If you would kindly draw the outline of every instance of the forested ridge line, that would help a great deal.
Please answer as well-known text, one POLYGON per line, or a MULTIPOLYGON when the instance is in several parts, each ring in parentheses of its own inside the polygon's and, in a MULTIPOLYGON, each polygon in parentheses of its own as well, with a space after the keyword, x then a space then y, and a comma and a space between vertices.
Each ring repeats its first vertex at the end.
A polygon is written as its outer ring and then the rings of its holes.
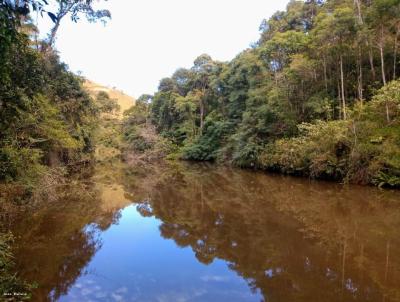
POLYGON ((237 166, 255 168, 340 181, 398 187, 400 183, 400 80, 399 48, 400 22, 400 0, 334 0, 320 1, 308 0, 304 1, 290 1, 286 10, 277 12, 260 26, 261 37, 252 47, 243 51, 230 62, 218 62, 205 53, 196 58, 191 68, 179 68, 172 76, 161 80, 157 92, 153 95, 144 95, 140 97, 135 108, 128 112, 125 122, 124 134, 132 150, 141 152, 152 147, 141 133, 146 125, 152 124, 158 133, 172 144, 170 157, 192 160, 229 163, 237 166))

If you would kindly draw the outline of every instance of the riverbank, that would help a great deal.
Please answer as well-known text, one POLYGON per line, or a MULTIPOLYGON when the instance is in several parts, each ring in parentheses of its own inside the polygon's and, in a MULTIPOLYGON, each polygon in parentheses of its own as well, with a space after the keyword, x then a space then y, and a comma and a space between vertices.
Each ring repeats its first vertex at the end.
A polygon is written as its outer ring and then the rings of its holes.
POLYGON ((304 123, 297 126, 297 134, 290 137, 271 140, 249 142, 243 141, 233 132, 235 128, 229 131, 220 131, 224 126, 210 120, 204 126, 203 133, 189 140, 186 133, 180 134, 187 139, 177 140, 176 134, 159 130, 156 124, 150 122, 153 117, 149 111, 154 105, 140 103, 127 113, 123 127, 123 137, 125 144, 122 156, 133 164, 140 162, 149 162, 163 158, 177 160, 204 161, 250 169, 328 180, 344 183, 360 184, 391 188, 400 188, 400 113, 396 106, 396 96, 400 88, 400 82, 396 82, 381 90, 369 104, 359 104, 354 110, 351 117, 344 121, 325 121, 319 120, 312 123, 304 123), (390 123, 387 122, 384 111, 387 104, 394 111, 390 123))
POLYGON ((398 17, 390 12, 398 12, 399 3, 374 1, 366 3, 340 2, 328 0, 323 2, 307 1, 291 1, 285 9, 264 20, 260 28, 260 39, 229 61, 222 62, 205 53, 193 58, 192 67, 178 68, 170 76, 160 79, 158 90, 152 95, 143 95, 143 106, 147 107, 145 118, 153 124, 160 135, 176 145, 181 159, 201 161, 212 161, 241 167, 266 170, 321 179, 329 179, 341 182, 376 185, 382 187, 400 187, 400 97, 399 62, 397 49, 399 34, 398 17), (374 43, 381 46, 379 52, 373 47, 374 43))
MULTIPOLYGON (((73 203, 75 199, 91 201, 96 194, 96 190, 82 180, 92 175, 94 170, 107 163, 117 162, 121 155, 121 141, 122 114, 121 110, 134 105, 134 99, 113 89, 107 89, 113 96, 122 97, 122 100, 110 98, 105 92, 103 86, 85 83, 86 90, 82 85, 81 79, 72 74, 68 73, 76 82, 76 89, 86 97, 91 107, 84 110, 92 110, 91 129, 84 129, 77 126, 86 140, 82 139, 88 147, 83 150, 69 150, 65 148, 45 148, 35 160, 27 160, 26 164, 15 163, 14 158, 9 156, 1 157, 0 196, 0 301, 18 301, 29 300, 35 284, 35 278, 29 284, 21 277, 14 264, 15 253, 15 241, 20 242, 9 230, 9 226, 14 224, 25 216, 34 217, 44 208, 59 205, 67 200, 73 203), (11 168, 15 168, 17 172, 13 174, 11 168), (10 296, 3 295, 10 292, 10 296), (14 180, 10 175, 15 176, 14 180)), ((10 150, 10 145, 0 151, 0 155, 4 154, 4 150, 10 150)), ((118 205, 119 200, 114 200, 114 206, 118 205)), ((78 226, 84 227, 84 223, 78 226)), ((111 203, 108 207, 112 207, 111 203)))

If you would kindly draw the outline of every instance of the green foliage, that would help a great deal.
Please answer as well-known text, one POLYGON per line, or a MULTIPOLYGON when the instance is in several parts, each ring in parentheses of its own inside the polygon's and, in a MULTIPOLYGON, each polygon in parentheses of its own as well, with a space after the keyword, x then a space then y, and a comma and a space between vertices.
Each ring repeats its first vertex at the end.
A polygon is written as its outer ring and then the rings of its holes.
POLYGON ((376 119, 380 122, 380 125, 389 124, 395 124, 400 122, 400 81, 392 81, 385 86, 380 89, 372 99, 371 105, 372 113, 376 119))
POLYGON ((136 152, 142 153, 147 150, 152 148, 155 142, 154 137, 150 137, 147 139, 141 135, 141 130, 145 128, 148 114, 148 110, 147 98, 150 98, 150 96, 141 96, 138 100, 134 106, 124 112, 124 118, 122 130, 123 130, 123 138, 125 142, 129 145, 129 148, 136 152))
MULTIPOLYGON (((82 79, 69 71, 66 65, 60 62, 57 55, 49 51, 45 55, 32 47, 29 38, 18 31, 19 22, 14 22, 13 38, 9 40, 6 51, 2 52, 0 83, 0 181, 5 182, 16 181, 31 189, 46 169, 46 165, 65 164, 70 166, 89 159, 94 148, 92 133, 98 116, 98 108, 88 94, 82 87, 82 79)), ((15 12, 11 11, 9 17, 12 21, 17 19, 15 12)))
POLYGON ((216 120, 217 118, 210 114, 207 118, 205 123, 203 135, 197 138, 193 141, 185 145, 182 149, 182 159, 201 161, 213 161, 218 159, 219 155, 220 149, 230 130, 232 125, 229 122, 216 120))
POLYGON ((124 147, 123 148, 123 158, 130 164, 141 164, 157 160, 171 156, 177 151, 175 146, 170 140, 156 134, 155 128, 148 120, 149 107, 147 101, 149 97, 142 98, 141 96, 134 107, 124 112, 124 118, 122 127, 124 147))
POLYGON ((342 179, 346 174, 345 167, 346 163, 346 158, 349 153, 348 126, 348 122, 342 121, 336 121, 328 122, 318 121, 314 124, 302 124, 298 126, 299 130, 299 136, 297 137, 278 140, 268 147, 264 152, 260 161, 263 167, 267 169, 279 170, 285 173, 309 175, 313 177, 325 177, 337 179, 342 179))
MULTIPOLYGON (((371 135, 367 139, 366 145, 369 146, 375 156, 371 164, 373 166, 372 177, 373 183, 381 185, 400 186, 400 80, 390 82, 390 83, 379 90, 373 98, 366 111, 364 120, 371 121, 369 125, 371 135)), ((363 120, 365 129, 367 123, 363 120)))
POLYGON ((132 126, 134 127, 125 128, 124 133, 124 139, 130 146, 133 150, 141 153, 153 147, 154 142, 150 140, 146 140, 146 138, 140 134, 140 128, 137 126, 132 126))
POLYGON ((143 101, 142 101, 140 97, 136 102, 135 106, 133 106, 129 109, 124 112, 124 124, 127 125, 140 125, 146 123, 146 122, 148 115, 149 107, 147 103, 143 101))
POLYGON ((96 97, 96 99, 97 103, 101 112, 106 113, 114 113, 120 111, 120 106, 116 100, 115 99, 111 99, 108 93, 104 91, 99 91, 96 97))
POLYGON ((368 105, 359 105, 354 108, 351 121, 318 121, 314 124, 300 124, 298 137, 278 140, 268 146, 263 153, 260 161, 263 168, 281 171, 285 173, 308 175, 314 177, 332 178, 362 183, 371 183, 381 186, 391 186, 395 187, 400 185, 400 135, 399 112, 396 108, 399 99, 398 95, 399 81, 393 82, 379 90, 368 105), (386 108, 388 103, 390 122, 387 121, 386 108))
POLYGON ((31 189, 34 187, 35 182, 45 170, 45 166, 41 165, 42 152, 40 149, 24 148, 18 148, 15 146, 8 146, 0 148, 0 160, 1 164, 0 175, 0 181, 10 182, 18 180, 28 188, 31 189))
POLYGON ((278 32, 269 40, 261 47, 261 52, 262 56, 266 62, 270 65, 271 70, 275 71, 282 70, 290 61, 291 56, 302 51, 306 46, 308 42, 308 36, 303 32, 295 31, 291 30, 284 32, 278 32))
POLYGON ((180 147, 180 158, 192 160, 212 160, 228 162, 238 166, 270 169, 290 173, 355 182, 397 186, 399 171, 399 81, 387 83, 386 79, 396 79, 399 73, 398 42, 400 35, 400 24, 397 17, 400 7, 399 0, 349 1, 289 1, 286 11, 278 12, 260 25, 261 39, 250 49, 245 50, 230 62, 219 62, 204 54, 195 59, 191 69, 179 69, 169 78, 161 79, 158 91, 151 100, 149 118, 161 135, 169 139, 180 147))
POLYGON ((239 135, 239 138, 233 137, 236 141, 234 142, 236 143, 234 149, 232 156, 232 162, 235 166, 247 168, 249 167, 254 168, 258 167, 259 157, 262 150, 262 146, 261 146, 259 141, 257 141, 253 136, 244 141, 239 135))
POLYGON ((4 293, 12 293, 16 292, 21 293, 25 293, 27 294, 19 297, 21 301, 29 300, 31 297, 30 290, 34 287, 22 281, 18 277, 14 272, 14 266, 13 257, 11 249, 11 245, 14 239, 11 233, 0 233, 0 291, 4 296, 4 293))

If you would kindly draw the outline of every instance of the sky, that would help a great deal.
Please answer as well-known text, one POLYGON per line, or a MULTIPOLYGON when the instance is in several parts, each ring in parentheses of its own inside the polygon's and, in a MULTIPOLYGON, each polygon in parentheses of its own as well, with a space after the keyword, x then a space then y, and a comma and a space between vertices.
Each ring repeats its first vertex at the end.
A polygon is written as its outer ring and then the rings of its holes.
MULTIPOLYGON (((273 13, 286 7, 288 0, 125 0, 110 0, 106 2, 100 0, 96 6, 111 10, 112 18, 105 26, 101 23, 89 23, 82 19, 77 24, 65 18, 60 28, 56 44, 62 60, 75 72, 81 72, 83 76, 100 84, 117 88, 135 97, 145 93, 154 94, 161 78, 170 76, 179 67, 190 68, 195 58, 200 54, 207 53, 215 60, 226 61, 233 59, 237 54, 259 39, 259 26, 264 18, 269 18, 273 13)), ((48 17, 39 21, 39 27, 43 35, 47 32, 51 22, 48 17)))

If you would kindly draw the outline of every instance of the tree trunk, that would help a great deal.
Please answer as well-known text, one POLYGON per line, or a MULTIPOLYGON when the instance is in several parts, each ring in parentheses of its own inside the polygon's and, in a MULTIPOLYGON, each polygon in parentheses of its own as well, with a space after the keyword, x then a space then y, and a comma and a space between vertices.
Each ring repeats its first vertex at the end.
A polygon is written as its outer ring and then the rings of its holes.
POLYGON ((358 50, 358 63, 359 67, 358 84, 358 93, 359 99, 362 103, 363 101, 363 81, 362 64, 362 59, 361 48, 359 45, 358 50))
POLYGON ((398 43, 398 39, 400 31, 400 24, 398 24, 395 36, 394 47, 394 53, 393 70, 393 80, 397 79, 396 78, 396 71, 397 59, 398 43))
POLYGON ((304 105, 305 101, 304 83, 303 79, 302 81, 301 79, 301 101, 302 99, 301 106, 301 112, 303 117, 304 117, 305 109, 304 105))
POLYGON ((376 75, 374 65, 373 54, 371 48, 369 47, 369 43, 367 39, 366 43, 366 47, 367 46, 369 50, 368 51, 369 60, 370 64, 371 72, 373 81, 375 81, 376 75))
POLYGON ((338 78, 337 80, 337 94, 338 98, 339 110, 339 119, 342 118, 342 106, 341 95, 340 82, 338 78))
POLYGON ((200 134, 201 136, 203 132, 204 120, 204 103, 202 99, 200 101, 200 134))
POLYGON ((356 4, 358 18, 359 22, 362 26, 363 23, 363 20, 361 11, 361 7, 360 0, 354 0, 355 6, 356 4))
POLYGON ((73 7, 79 3, 76 1, 71 1, 71 3, 67 4, 64 3, 64 1, 59 1, 59 6, 58 11, 56 17, 56 21, 52 29, 51 30, 49 38, 48 43, 49 44, 44 47, 44 52, 49 48, 47 47, 52 47, 55 41, 56 35, 60 25, 62 19, 66 16, 68 12, 70 12, 73 7))
POLYGON ((50 47, 53 46, 54 42, 55 42, 55 38, 60 25, 60 21, 62 20, 58 19, 55 24, 51 31, 49 41, 49 45, 50 47))
POLYGON ((326 93, 328 93, 328 89, 327 76, 327 68, 326 57, 324 56, 323 64, 324 70, 324 80, 326 93))
POLYGON ((390 114, 389 109, 388 102, 386 99, 385 103, 386 111, 386 118, 388 123, 390 123, 390 114))
POLYGON ((384 64, 384 55, 383 51, 384 45, 383 26, 382 24, 381 26, 381 35, 379 45, 380 55, 381 63, 381 67, 382 77, 383 85, 386 85, 385 69, 384 64))
POLYGON ((340 57, 340 68, 341 86, 341 95, 342 105, 343 119, 346 120, 347 118, 346 107, 346 103, 344 89, 344 81, 343 64, 343 58, 341 54, 340 57))
POLYGON ((203 85, 202 90, 201 96, 200 99, 200 133, 200 137, 203 133, 204 122, 205 108, 204 98, 205 96, 206 88, 205 86, 207 85, 203 85))

